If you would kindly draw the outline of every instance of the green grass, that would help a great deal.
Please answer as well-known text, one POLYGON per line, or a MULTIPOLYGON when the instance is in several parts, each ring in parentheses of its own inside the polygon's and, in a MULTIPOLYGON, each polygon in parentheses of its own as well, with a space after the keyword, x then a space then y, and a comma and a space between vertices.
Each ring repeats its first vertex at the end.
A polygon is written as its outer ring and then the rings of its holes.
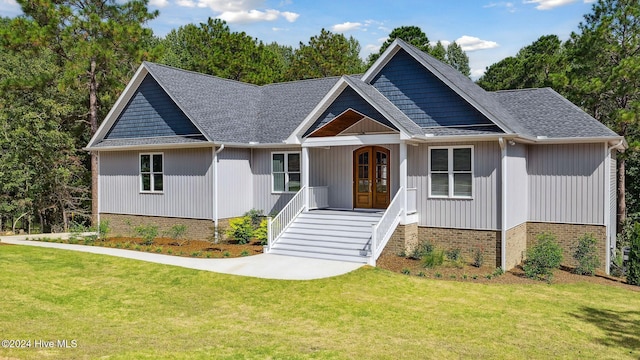
POLYGON ((311 281, 280 281, 231 276, 85 253, 17 246, 0 246, 0 339, 77 340, 77 349, 0 349, 0 358, 37 359, 99 358, 120 359, 191 358, 195 359, 226 358, 232 359, 299 358, 395 359, 442 358, 506 359, 523 358, 637 359, 640 355, 640 293, 619 288, 588 284, 556 285, 488 285, 431 280, 367 267, 341 277, 311 281))

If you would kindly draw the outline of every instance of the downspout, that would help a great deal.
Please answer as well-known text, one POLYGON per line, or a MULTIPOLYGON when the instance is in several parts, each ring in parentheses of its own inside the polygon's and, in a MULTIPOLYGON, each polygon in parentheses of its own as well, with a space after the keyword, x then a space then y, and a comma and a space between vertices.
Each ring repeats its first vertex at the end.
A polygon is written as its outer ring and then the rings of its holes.
POLYGON ((503 271, 507 271, 506 266, 506 261, 507 217, 507 200, 506 196, 507 192, 507 147, 506 141, 501 136, 499 139, 499 143, 501 150, 501 267, 503 271))
MULTIPOLYGON (((610 193, 612 184, 610 179, 611 169, 611 151, 614 149, 619 149, 622 144, 624 143, 624 139, 621 139, 617 144, 607 147, 606 142, 605 144, 606 154, 605 152, 606 166, 607 171, 605 174, 605 180, 607 192, 606 196, 605 207, 606 205, 605 213, 605 217, 604 221, 606 228, 606 248, 607 250, 605 254, 605 272, 608 276, 610 274, 611 256, 612 249, 611 232, 611 226, 613 226, 611 223, 611 198, 610 193)), ((617 191, 617 185, 616 187, 616 193, 617 191)))
POLYGON ((212 147, 213 156, 214 174, 214 233, 215 243, 219 243, 219 231, 218 233, 219 225, 219 214, 218 201, 219 203, 218 194, 218 154, 225 148, 225 144, 221 144, 219 149, 215 151, 215 146, 212 147))
POLYGON ((100 229, 100 208, 101 204, 100 197, 100 152, 96 152, 97 162, 97 168, 98 176, 96 187, 97 185, 97 210, 96 219, 97 223, 98 235, 100 238, 101 234, 99 233, 100 229))

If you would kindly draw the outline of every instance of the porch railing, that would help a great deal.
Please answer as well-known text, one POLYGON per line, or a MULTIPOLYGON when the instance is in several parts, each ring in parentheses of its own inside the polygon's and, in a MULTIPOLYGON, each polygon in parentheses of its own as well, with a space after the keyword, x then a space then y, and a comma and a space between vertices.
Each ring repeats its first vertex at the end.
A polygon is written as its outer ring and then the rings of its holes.
POLYGON ((315 186, 313 187, 309 187, 309 209, 314 209, 325 208, 329 207, 328 198, 329 190, 328 186, 315 186))
POLYGON ((371 253, 371 257, 369 261, 370 265, 375 266, 376 261, 389 240, 395 229, 400 222, 403 209, 402 205, 403 201, 404 188, 400 188, 387 208, 382 217, 377 224, 372 224, 371 253))
POLYGON ((286 229, 291 223, 305 208, 305 196, 306 188, 304 187, 299 190, 281 211, 273 218, 269 217, 268 220, 268 240, 266 252, 270 250, 276 240, 286 229))
POLYGON ((407 212, 408 214, 412 214, 417 212, 417 189, 415 188, 408 188, 407 191, 407 212))

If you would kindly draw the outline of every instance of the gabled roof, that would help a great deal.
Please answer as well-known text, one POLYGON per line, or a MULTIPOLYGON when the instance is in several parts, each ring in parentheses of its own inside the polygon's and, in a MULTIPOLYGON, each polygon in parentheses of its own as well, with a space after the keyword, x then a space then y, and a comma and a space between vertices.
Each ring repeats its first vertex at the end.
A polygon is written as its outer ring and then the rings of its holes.
POLYGON ((401 137, 425 140, 441 137, 509 135, 535 141, 543 139, 623 139, 551 89, 532 89, 491 93, 484 90, 458 71, 398 38, 363 76, 343 76, 258 86, 147 62, 142 64, 88 145, 87 149, 146 145, 210 143, 251 144, 281 144, 285 142, 293 144, 302 141, 303 135, 348 86, 383 116, 383 120, 399 130, 401 137), (405 51, 422 66, 490 121, 488 125, 483 124, 466 127, 452 126, 422 128, 413 121, 388 98, 370 83, 399 51, 405 51), (183 137, 132 139, 122 138, 106 141, 104 139, 147 75, 151 75, 204 137, 196 138, 183 137))

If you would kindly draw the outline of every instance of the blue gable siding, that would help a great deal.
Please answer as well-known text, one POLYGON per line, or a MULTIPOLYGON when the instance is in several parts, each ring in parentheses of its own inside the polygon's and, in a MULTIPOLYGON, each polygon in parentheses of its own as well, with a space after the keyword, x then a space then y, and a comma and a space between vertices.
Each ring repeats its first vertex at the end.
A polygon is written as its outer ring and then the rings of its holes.
POLYGON ((105 139, 114 139, 170 136, 191 135, 201 135, 199 131, 166 93, 151 75, 147 75, 108 133, 105 139))
POLYGON ((350 87, 347 87, 334 101, 329 107, 307 131, 304 135, 305 137, 317 129, 329 122, 342 113, 350 108, 364 115, 393 129, 397 130, 397 128, 392 124, 379 112, 365 100, 354 90, 350 87))
POLYGON ((400 50, 389 62, 372 81, 372 85, 417 124, 422 127, 453 126, 487 124, 494 124, 479 112, 418 62, 404 50, 400 50))

